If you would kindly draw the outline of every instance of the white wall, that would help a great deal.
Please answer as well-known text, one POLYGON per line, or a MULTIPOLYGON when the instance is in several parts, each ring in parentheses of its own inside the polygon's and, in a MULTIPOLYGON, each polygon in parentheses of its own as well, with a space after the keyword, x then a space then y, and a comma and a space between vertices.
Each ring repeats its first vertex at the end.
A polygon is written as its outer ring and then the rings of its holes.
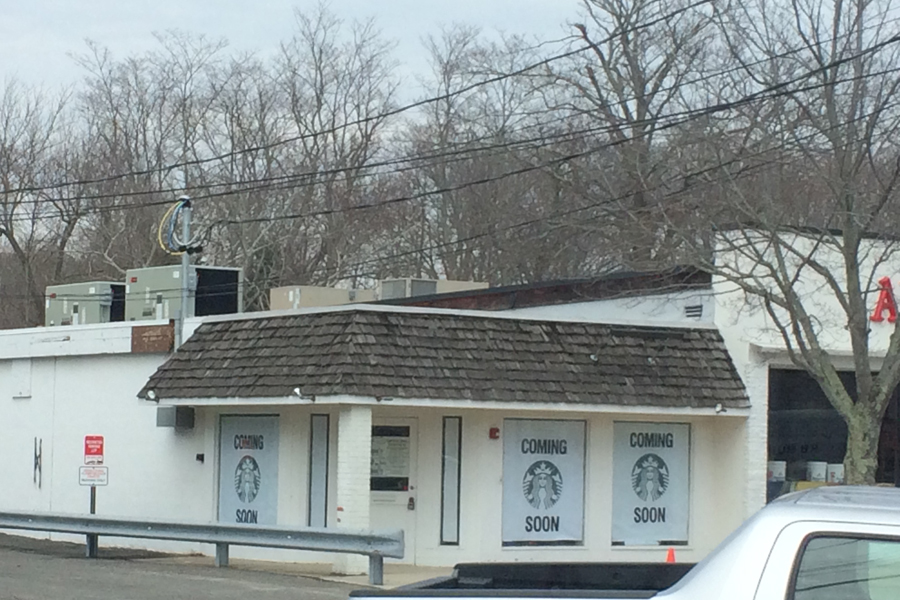
POLYGON ((105 439, 105 465, 109 467, 109 485, 98 490, 98 514, 152 518, 206 519, 211 503, 211 490, 203 466, 194 460, 195 454, 204 451, 206 428, 200 416, 197 429, 180 434, 169 428, 156 428, 156 406, 136 398, 137 391, 165 358, 161 354, 119 354, 94 356, 22 359, 31 362, 31 397, 12 399, 12 390, 17 384, 10 375, 13 360, 0 361, 0 438, 5 441, 0 452, 8 474, 0 491, 0 507, 8 510, 86 513, 89 507, 89 488, 78 485, 78 467, 83 465, 83 441, 85 435, 103 435, 105 439), (33 451, 35 437, 42 441, 43 461, 41 486, 34 482, 33 451))
MULTIPOLYGON (((97 513, 101 515, 182 521, 211 522, 217 520, 219 416, 223 414, 279 414, 279 525, 307 525, 307 492, 310 413, 328 414, 331 410, 285 406, 232 409, 202 408, 195 410, 195 428, 186 431, 156 427, 156 404, 137 399, 136 393, 166 357, 152 354, 119 354, 115 355, 24 359, 31 362, 32 378, 31 397, 13 400, 12 360, 0 360, 0 460, 5 466, 4 486, 0 486, 0 510, 88 513, 90 488, 78 485, 78 467, 82 465, 84 435, 103 435, 105 439, 105 465, 109 467, 109 486, 98 488, 97 513), (43 471, 41 487, 33 481, 33 438, 43 440, 43 471), (197 454, 205 455, 202 463, 197 460, 197 454)), ((179 552, 215 552, 211 545, 147 540, 102 538, 101 544, 179 552)), ((334 555, 235 547, 231 555, 238 558, 331 562, 334 555)), ((329 484, 330 526, 334 523, 337 413, 331 415, 331 452, 329 484)), ((52 534, 53 539, 83 541, 80 537, 52 534)), ((26 532, 9 532, 19 535, 45 535, 26 532)))
MULTIPOLYGON (((329 525, 335 525, 337 407, 277 406, 234 409, 198 408, 194 430, 184 432, 155 427, 156 406, 134 397, 141 385, 165 357, 158 355, 112 355, 34 359, 32 397, 12 400, 9 361, 0 361, 0 435, 4 440, 2 458, 8 474, 0 491, 0 508, 10 510, 87 513, 90 489, 77 485, 77 469, 83 462, 83 436, 96 434, 105 436, 105 462, 110 470, 110 486, 98 490, 98 514, 195 521, 215 521, 218 483, 218 419, 221 414, 278 414, 280 418, 279 465, 279 525, 306 525, 310 414, 331 414, 329 525), (44 468, 42 488, 32 482, 33 437, 43 438, 44 468), (194 458, 200 453, 206 455, 203 464, 194 458)), ((504 417, 554 418, 559 415, 547 413, 379 407, 373 411, 373 418, 410 417, 418 421, 416 561, 424 565, 449 566, 462 561, 507 560, 629 561, 660 560, 665 548, 615 548, 610 545, 613 415, 567 414, 566 418, 585 418, 588 423, 585 545, 542 549, 501 547, 502 441, 487 439, 490 426, 502 427, 504 417), (460 546, 440 546, 441 436, 443 416, 463 416, 462 484, 460 546)), ((742 417, 677 418, 654 416, 638 419, 631 415, 622 420, 670 420, 692 423, 692 473, 690 546, 678 549, 679 560, 698 560, 737 525, 740 516, 730 508, 741 502, 742 417)), ((331 562, 333 555, 235 547, 233 556, 259 559, 331 562)), ((105 539, 102 543, 180 552, 213 552, 211 547, 187 543, 105 539)), ((391 527, 390 523, 371 523, 372 527, 391 527)))
POLYGON ((516 317, 617 324, 638 325, 656 324, 661 325, 677 325, 689 327, 713 323, 713 312, 715 307, 710 288, 684 291, 674 291, 670 293, 633 297, 614 298, 598 300, 587 300, 576 303, 528 307, 501 311, 502 314, 516 317), (686 318, 684 311, 686 306, 702 305, 703 309, 701 318, 686 318))
MULTIPOLYGON (((787 272, 794 280, 792 288, 802 299, 803 304, 819 331, 819 341, 826 350, 839 354, 851 351, 849 336, 845 326, 848 318, 840 303, 846 286, 845 263, 838 247, 828 244, 816 245, 814 240, 803 236, 784 233, 782 237, 783 243, 796 251, 798 255, 786 255, 785 260, 787 272), (808 254, 827 271, 838 288, 839 292, 831 286, 826 278, 803 260, 808 254)), ((738 287, 721 276, 715 276, 713 282, 717 307, 717 324, 721 327, 739 328, 745 341, 764 347, 783 348, 784 342, 773 321, 757 298, 745 295, 738 287)), ((900 289, 900 256, 895 245, 875 240, 863 240, 859 254, 862 283, 869 312, 874 309, 879 291, 878 280, 886 276, 890 278, 897 293, 900 289)), ((757 256, 748 249, 749 240, 737 239, 734 244, 720 242, 717 254, 717 263, 730 272, 740 273, 747 281, 763 289, 775 289, 776 283, 758 263, 757 256)), ((880 323, 871 323, 870 350, 875 353, 885 350, 894 327, 886 321, 880 323)), ((774 262, 774 252, 766 249, 766 240, 758 240, 762 261, 774 262)))
POLYGON ((502 439, 488 439, 490 427, 503 427, 503 418, 561 418, 555 413, 536 413, 532 411, 508 411, 397 409, 386 407, 374 411, 373 418, 417 418, 419 434, 417 523, 416 530, 417 565, 447 566, 466 561, 662 561, 667 551, 665 547, 615 547, 611 545, 613 423, 619 420, 691 423, 691 510, 689 546, 676 548, 678 561, 696 561, 703 557, 741 523, 742 513, 734 508, 743 506, 744 418, 727 416, 680 418, 651 415, 640 417, 610 414, 566 414, 565 419, 585 419, 588 424, 585 489, 585 543, 580 546, 530 547, 503 547, 501 542, 503 462, 502 439), (461 416, 463 421, 460 546, 440 546, 440 536, 442 420, 443 416, 461 416))

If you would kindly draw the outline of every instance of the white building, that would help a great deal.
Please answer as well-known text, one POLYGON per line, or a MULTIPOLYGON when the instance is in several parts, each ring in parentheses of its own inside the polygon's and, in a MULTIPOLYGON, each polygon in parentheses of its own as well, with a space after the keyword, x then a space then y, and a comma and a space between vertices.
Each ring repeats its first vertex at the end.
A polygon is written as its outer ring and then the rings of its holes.
MULTIPOLYGON (((10 477, 0 493, 0 509, 85 513, 89 494, 77 481, 85 436, 103 435, 110 484, 98 491, 98 514, 189 520, 405 529, 407 563, 448 566, 462 561, 657 561, 674 545, 682 561, 699 560, 764 500, 765 473, 759 483, 745 476, 746 468, 766 463, 749 425, 754 413, 721 336, 710 320, 708 295, 692 281, 666 282, 667 305, 616 295, 579 306, 572 304, 513 314, 422 308, 361 306, 204 319, 188 342, 170 355, 171 332, 165 324, 135 326, 131 323, 0 332, 0 425, 10 477), (157 410, 180 407, 184 427, 157 427, 157 410), (697 317, 695 298, 706 312, 697 317)), ((333 560, 312 554, 246 549, 237 555, 287 560, 333 560)), ((639 295, 660 282, 633 277, 607 280, 607 291, 626 285, 639 295)), ((166 549, 211 551, 179 545, 115 539, 115 543, 166 549)), ((364 561, 339 556, 335 567, 348 572, 364 570, 364 561)))

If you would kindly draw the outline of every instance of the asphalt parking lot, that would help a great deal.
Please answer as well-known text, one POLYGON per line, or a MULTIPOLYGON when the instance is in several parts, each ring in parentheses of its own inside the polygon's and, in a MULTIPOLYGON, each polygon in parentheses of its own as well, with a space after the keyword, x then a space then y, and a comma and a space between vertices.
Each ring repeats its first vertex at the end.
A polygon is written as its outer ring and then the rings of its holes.
POLYGON ((294 575, 236 568, 218 569, 208 565, 182 564, 166 555, 141 551, 101 549, 102 559, 86 560, 82 545, 28 539, 0 534, 0 600, 145 600, 158 599, 275 600, 298 599, 321 600, 344 600, 355 586, 294 575))

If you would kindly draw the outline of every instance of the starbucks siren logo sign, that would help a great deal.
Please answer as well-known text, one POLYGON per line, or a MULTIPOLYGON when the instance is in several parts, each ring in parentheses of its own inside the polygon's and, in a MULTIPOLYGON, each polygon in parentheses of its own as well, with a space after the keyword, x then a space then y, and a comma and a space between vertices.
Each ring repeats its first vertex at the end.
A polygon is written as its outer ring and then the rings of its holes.
POLYGON ((652 453, 641 456, 635 464, 632 470, 632 486, 635 493, 639 498, 645 501, 655 501, 665 494, 669 481, 669 472, 668 467, 661 457, 652 453))
POLYGON ((250 503, 256 498, 259 492, 261 483, 261 475, 259 466, 256 460, 251 456, 248 455, 241 458, 235 471, 235 476, 234 480, 235 490, 241 502, 250 503))
POLYGON ((563 485, 562 476, 557 466, 548 461, 540 461, 532 464, 526 471, 523 481, 523 493, 529 504, 535 508, 549 509, 556 504, 561 495, 563 485))

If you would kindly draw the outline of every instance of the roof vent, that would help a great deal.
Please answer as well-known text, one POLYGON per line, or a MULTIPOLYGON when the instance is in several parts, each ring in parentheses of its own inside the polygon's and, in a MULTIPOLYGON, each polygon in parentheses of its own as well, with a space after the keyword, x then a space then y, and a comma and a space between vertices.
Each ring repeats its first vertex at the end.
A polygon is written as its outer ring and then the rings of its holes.
POLYGON ((702 304, 693 305, 685 306, 684 313, 686 318, 699 319, 702 317, 703 312, 703 308, 702 304))

